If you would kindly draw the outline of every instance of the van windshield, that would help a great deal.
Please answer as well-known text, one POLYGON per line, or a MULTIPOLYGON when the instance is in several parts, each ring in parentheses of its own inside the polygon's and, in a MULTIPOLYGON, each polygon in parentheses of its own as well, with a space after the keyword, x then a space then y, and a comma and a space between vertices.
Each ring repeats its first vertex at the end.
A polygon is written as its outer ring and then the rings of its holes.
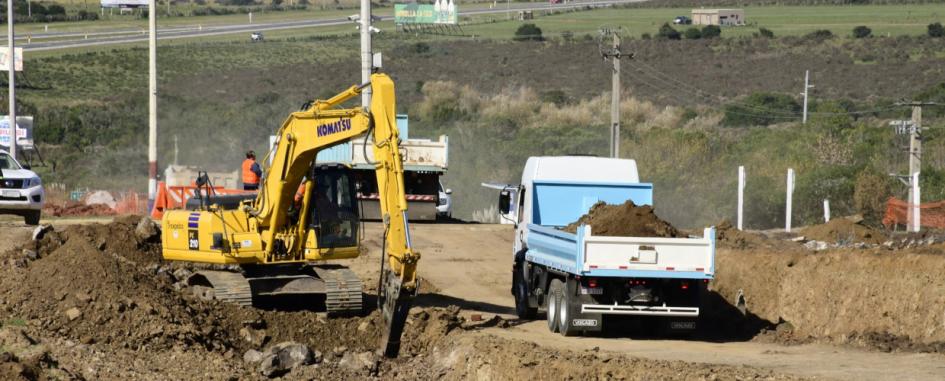
POLYGON ((14 161, 12 157, 5 153, 0 153, 0 169, 8 169, 12 170, 21 169, 18 163, 14 161))

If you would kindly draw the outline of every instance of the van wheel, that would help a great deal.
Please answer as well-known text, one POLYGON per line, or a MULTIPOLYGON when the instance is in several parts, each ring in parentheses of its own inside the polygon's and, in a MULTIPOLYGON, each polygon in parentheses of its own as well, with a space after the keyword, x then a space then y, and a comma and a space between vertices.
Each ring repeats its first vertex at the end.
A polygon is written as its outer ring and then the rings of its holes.
POLYGON ((37 210, 38 211, 28 211, 24 216, 25 223, 28 225, 34 226, 39 224, 41 215, 41 211, 37 210))
POLYGON ((567 288, 563 288, 560 299, 558 318, 559 319, 558 330, 563 336, 574 336, 578 334, 578 330, 572 325, 571 307, 574 303, 575 298, 567 288))
POLYGON ((563 287, 563 283, 558 279, 553 279, 550 284, 546 298, 547 320, 548 327, 551 332, 558 332, 559 316, 560 311, 559 308, 563 287))
POLYGON ((520 262, 513 267, 513 287, 512 292, 514 296, 516 313, 519 319, 528 320, 534 319, 537 314, 537 308, 529 306, 528 285, 524 279, 523 268, 523 264, 520 262))

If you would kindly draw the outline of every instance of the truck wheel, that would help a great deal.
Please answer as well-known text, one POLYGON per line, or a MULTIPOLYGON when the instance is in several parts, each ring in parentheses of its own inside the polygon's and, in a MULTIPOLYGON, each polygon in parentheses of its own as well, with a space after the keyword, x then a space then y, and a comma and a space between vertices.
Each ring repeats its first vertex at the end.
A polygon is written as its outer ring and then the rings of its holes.
POLYGON ((547 320, 548 327, 551 332, 558 332, 559 310, 559 304, 561 299, 563 284, 559 279, 553 279, 550 284, 546 298, 547 320))
POLYGON ((524 279, 523 268, 523 264, 520 262, 513 267, 513 287, 512 291, 514 296, 515 302, 516 313, 519 319, 528 320, 534 319, 537 314, 537 308, 529 306, 528 287, 527 283, 524 279))
POLYGON ((28 211, 24 216, 25 223, 28 225, 34 226, 39 224, 41 215, 41 211, 37 210, 35 211, 28 211))
POLYGON ((563 336, 574 336, 578 334, 578 330, 572 325, 571 308, 575 301, 575 297, 565 287, 562 291, 559 306, 558 321, 559 319, 558 330, 563 336))

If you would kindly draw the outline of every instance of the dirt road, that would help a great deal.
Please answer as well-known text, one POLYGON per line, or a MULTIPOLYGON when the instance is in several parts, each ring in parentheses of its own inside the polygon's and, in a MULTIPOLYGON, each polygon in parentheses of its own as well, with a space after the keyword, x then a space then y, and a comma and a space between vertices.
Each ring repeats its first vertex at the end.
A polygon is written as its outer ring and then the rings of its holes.
MULTIPOLYGON (((567 338, 548 332, 544 321, 534 321, 510 328, 488 329, 487 333, 501 337, 519 339, 559 349, 584 350, 598 347, 602 350, 651 359, 748 366, 772 369, 779 373, 834 379, 867 380, 918 380, 945 379, 945 355, 923 353, 886 353, 822 344, 788 345, 754 342, 717 342, 619 338, 567 338)), ((419 274, 438 289, 434 297, 422 297, 417 304, 459 305, 467 315, 475 312, 513 317, 514 305, 510 292, 511 244, 514 230, 509 225, 413 224, 414 247, 424 251, 419 274)), ((379 225, 367 224, 366 229, 367 237, 380 235, 379 225)), ((373 246, 367 263, 376 264, 377 247, 373 246)))

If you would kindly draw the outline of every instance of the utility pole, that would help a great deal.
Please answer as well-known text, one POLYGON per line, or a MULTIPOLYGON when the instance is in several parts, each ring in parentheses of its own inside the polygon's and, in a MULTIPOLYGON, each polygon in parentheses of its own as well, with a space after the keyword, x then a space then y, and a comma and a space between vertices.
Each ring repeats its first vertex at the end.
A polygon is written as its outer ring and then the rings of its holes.
POLYGON ((149 111, 148 157, 149 162, 148 169, 149 173, 148 188, 149 209, 155 200, 157 189, 157 174, 158 170, 157 157, 157 76, 156 53, 156 0, 149 0, 149 111))
POLYGON ((15 53, 14 30, 14 0, 7 0, 8 34, 8 48, 9 46, 8 60, 9 110, 8 114, 11 137, 10 146, 10 154, 12 158, 16 159, 17 141, 15 99, 15 73, 16 69, 15 65, 16 61, 15 53))
POLYGON ((600 54, 605 61, 610 58, 613 58, 612 79, 612 93, 611 116, 610 141, 610 157, 615 158, 619 157, 620 123, 620 114, 619 110, 621 89, 620 82, 620 61, 623 57, 632 58, 634 54, 623 55, 620 50, 620 43, 619 30, 606 28, 601 30, 602 41, 607 35, 612 35, 612 46, 609 51, 605 51, 602 46, 603 41, 599 45, 600 54))
MULTIPOLYGON (((360 26, 361 60, 361 84, 369 83, 373 65, 373 59, 371 42, 371 13, 371 0, 361 0, 360 19, 359 18, 360 26)), ((366 108, 370 107, 372 90, 369 86, 362 90, 362 107, 366 108)))
POLYGON ((904 176, 896 175, 903 183, 909 187, 908 196, 908 209, 907 213, 909 230, 919 231, 921 224, 919 206, 920 202, 919 193, 919 175, 921 171, 922 145, 922 106, 940 105, 938 103, 930 102, 901 102, 895 104, 898 106, 912 107, 912 113, 911 120, 907 121, 900 120, 891 122, 890 125, 896 128, 896 133, 901 134, 909 133, 909 147, 908 151, 909 163, 909 173, 904 176))
POLYGON ((804 90, 802 94, 803 96, 803 107, 802 124, 806 124, 807 120, 808 112, 808 99, 809 89, 815 87, 809 84, 809 70, 805 70, 805 75, 804 90))

